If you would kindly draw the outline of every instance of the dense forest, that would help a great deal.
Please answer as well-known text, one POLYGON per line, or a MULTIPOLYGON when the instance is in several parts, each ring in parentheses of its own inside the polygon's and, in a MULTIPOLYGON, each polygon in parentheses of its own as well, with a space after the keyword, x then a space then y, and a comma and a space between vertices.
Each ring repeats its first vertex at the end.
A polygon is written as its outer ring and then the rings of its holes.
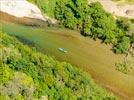
POLYGON ((107 92, 99 86, 95 84, 89 75, 73 66, 69 63, 56 61, 56 60, 43 54, 38 52, 34 49, 30 49, 28 46, 24 45, 17 40, 17 39, 6 34, 1 32, 0 35, 0 84, 0 100, 39 100, 37 99, 47 100, 47 98, 50 100, 117 100, 117 98, 107 92))
POLYGON ((88 0, 45 0, 28 0, 38 5, 40 9, 51 17, 53 17, 58 20, 60 25, 62 25, 67 28, 72 29, 79 30, 81 34, 85 36, 89 36, 94 39, 98 39, 97 38, 101 39, 104 43, 113 45, 113 51, 120 54, 128 52, 130 48, 132 48, 134 41, 134 29, 132 29, 132 27, 134 23, 134 19, 130 20, 131 19, 116 17, 111 14, 106 12, 103 8, 101 4, 98 2, 88 4, 88 0))

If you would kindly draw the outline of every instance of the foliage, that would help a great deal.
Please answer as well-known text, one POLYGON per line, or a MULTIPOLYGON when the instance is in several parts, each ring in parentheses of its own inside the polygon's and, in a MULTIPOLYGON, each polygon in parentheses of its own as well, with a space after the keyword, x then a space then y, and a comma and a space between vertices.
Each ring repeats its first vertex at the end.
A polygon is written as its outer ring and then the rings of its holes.
POLYGON ((95 39, 98 38, 102 40, 103 42, 107 43, 111 43, 114 45, 114 49, 113 50, 117 53, 123 53, 127 52, 131 44, 130 36, 126 34, 129 32, 130 34, 131 30, 130 28, 131 24, 131 21, 127 19, 123 18, 117 20, 110 14, 104 11, 103 7, 102 6, 99 2, 92 3, 89 5, 88 6, 87 0, 58 0, 56 4, 55 15, 56 19, 60 20, 61 23, 66 27, 72 29, 76 29, 80 30, 81 34, 85 36, 90 36, 95 39))
POLYGON ((2 67, 0 67, 0 73, 1 77, 0 75, 1 79, 0 77, 0 83, 3 83, 9 81, 11 78, 12 80, 13 74, 13 73, 11 69, 6 65, 2 64, 2 67))
POLYGON ((91 36, 95 38, 99 38, 103 40, 104 42, 109 43, 114 43, 116 40, 116 36, 118 33, 114 30, 118 30, 116 28, 116 22, 114 18, 109 14, 105 12, 100 4, 101 3, 96 2, 98 3, 94 3, 90 5, 91 13, 92 22, 92 26, 91 30, 92 34, 91 36))
POLYGON ((116 45, 114 49, 116 53, 121 53, 119 54, 123 53, 127 53, 130 47, 130 38, 126 36, 122 37, 116 45))
MULTIPOLYGON (((115 19, 112 14, 108 13, 103 9, 102 5, 98 2, 88 4, 88 0, 47 0, 28 0, 31 1, 38 5, 41 10, 45 13, 51 16, 56 18, 59 22, 59 24, 64 26, 65 27, 70 29, 74 29, 79 30, 81 34, 85 36, 89 36, 93 38, 94 39, 98 38, 102 40, 104 43, 108 44, 113 44, 113 45, 116 50, 117 51, 121 53, 125 53, 127 51, 126 46, 121 46, 121 44, 128 44, 128 41, 126 41, 127 43, 122 42, 123 40, 122 38, 129 34, 131 34, 132 34, 134 30, 133 27, 134 25, 133 25, 131 20, 126 18, 121 18, 115 19), (124 49, 123 50, 123 51, 120 50, 124 49), (120 43, 121 42, 123 43, 120 43)), ((132 37, 130 35, 127 37, 132 37)), ((130 43, 131 46, 131 41, 130 43)), ((130 39, 132 38, 128 38, 130 39)), ((132 40, 128 40, 130 41, 132 40)))
POLYGON ((125 74, 126 74, 132 70, 132 67, 128 66, 130 65, 126 63, 117 63, 116 65, 116 69, 121 72, 125 74))
POLYGON ((18 72, 14 72, 14 75, 11 81, 10 79, 9 81, 4 83, 4 85, 0 85, 0 94, 6 98, 10 98, 12 100, 25 100, 23 99, 29 100, 33 98, 33 93, 35 90, 33 80, 32 78, 23 73, 18 72))
POLYGON ((119 18, 121 19, 117 19, 117 23, 118 27, 122 28, 124 31, 128 31, 130 26, 131 22, 129 19, 123 18, 119 18))
POLYGON ((107 100, 116 100, 116 97, 113 96, 109 94, 103 89, 94 83, 92 79, 87 74, 66 62, 59 62, 49 57, 29 48, 29 47, 25 46, 17 40, 15 38, 11 37, 4 33, 0 33, 0 41, 1 39, 0 46, 0 51, 3 51, 0 55, 0 57, 5 58, 0 61, 0 62, 2 70, 0 70, 0 73, 2 73, 0 77, 0 82, 3 84, 0 84, 0 97, 5 99, 8 100, 32 100, 36 99, 47 98, 50 100, 80 100, 78 99, 85 100, 96 100, 102 99, 107 100))
POLYGON ((36 3, 37 0, 28 0, 29 2, 36 3))
POLYGON ((79 28, 82 32, 83 30, 84 35, 86 33, 88 33, 87 30, 90 31, 90 21, 88 13, 89 13, 89 6, 87 5, 88 1, 86 0, 60 0, 56 2, 55 13, 55 18, 61 21, 65 27, 73 29, 79 28), (67 27, 69 26, 68 25, 70 26, 70 23, 72 27, 67 27), (87 32, 84 32, 85 31, 87 32))

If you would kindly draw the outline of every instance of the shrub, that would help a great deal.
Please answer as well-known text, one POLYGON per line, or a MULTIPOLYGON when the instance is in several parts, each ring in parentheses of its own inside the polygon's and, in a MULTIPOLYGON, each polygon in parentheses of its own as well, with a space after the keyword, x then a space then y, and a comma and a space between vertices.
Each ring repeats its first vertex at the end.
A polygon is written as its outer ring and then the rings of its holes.
POLYGON ((126 36, 125 36, 121 38, 115 46, 114 49, 115 52, 120 54, 123 53, 127 53, 130 47, 130 38, 126 36))

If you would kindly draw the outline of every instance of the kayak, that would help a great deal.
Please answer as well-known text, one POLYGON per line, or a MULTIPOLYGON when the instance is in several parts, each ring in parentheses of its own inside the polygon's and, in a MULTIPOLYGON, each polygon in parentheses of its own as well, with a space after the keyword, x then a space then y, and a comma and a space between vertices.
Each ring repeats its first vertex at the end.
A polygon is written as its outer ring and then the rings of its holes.
POLYGON ((64 53, 68 53, 66 52, 68 51, 63 48, 58 48, 58 50, 64 53))

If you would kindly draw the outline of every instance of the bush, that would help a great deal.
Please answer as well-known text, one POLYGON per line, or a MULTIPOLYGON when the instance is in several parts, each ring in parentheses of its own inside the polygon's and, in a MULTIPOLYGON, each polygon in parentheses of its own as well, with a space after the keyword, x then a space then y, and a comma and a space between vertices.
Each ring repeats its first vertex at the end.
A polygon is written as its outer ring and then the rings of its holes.
POLYGON ((0 68, 0 83, 5 83, 12 79, 14 75, 13 72, 7 65, 3 64, 2 64, 0 68))
POLYGON ((124 36, 124 38, 123 36, 115 46, 114 49, 115 52, 120 54, 123 53, 127 53, 130 47, 130 38, 126 36, 124 36))
POLYGON ((84 35, 85 34, 88 34, 90 30, 90 26, 91 26, 89 17, 88 12, 89 14, 89 7, 87 3, 88 3, 87 0, 73 0, 75 1, 71 0, 60 0, 56 2, 55 14, 55 18, 61 21, 62 24, 66 27, 72 29, 78 29, 82 31, 84 35))
POLYGON ((132 67, 131 67, 126 63, 117 63, 116 65, 116 69, 121 72, 125 74, 127 74, 131 71, 132 67))

